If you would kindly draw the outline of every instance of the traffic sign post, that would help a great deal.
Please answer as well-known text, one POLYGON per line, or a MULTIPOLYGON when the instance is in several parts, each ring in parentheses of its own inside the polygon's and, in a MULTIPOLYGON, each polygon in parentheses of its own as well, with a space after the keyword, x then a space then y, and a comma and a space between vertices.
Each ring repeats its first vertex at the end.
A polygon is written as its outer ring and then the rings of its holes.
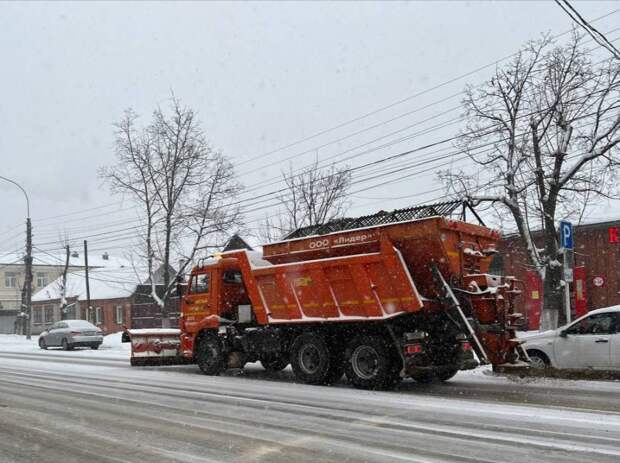
POLYGON ((559 221, 560 237, 560 246, 563 252, 564 284, 564 302, 566 318, 568 324, 571 320, 570 286, 572 280, 572 269, 570 263, 570 256, 571 252, 574 248, 573 231, 573 226, 571 222, 565 221, 559 221))

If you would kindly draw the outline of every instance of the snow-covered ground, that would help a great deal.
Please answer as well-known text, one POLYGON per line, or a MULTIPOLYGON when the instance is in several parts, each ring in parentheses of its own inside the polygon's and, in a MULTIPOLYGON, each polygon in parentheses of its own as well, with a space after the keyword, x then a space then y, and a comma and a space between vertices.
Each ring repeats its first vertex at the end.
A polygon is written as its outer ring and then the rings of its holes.
POLYGON ((42 355, 65 355, 71 357, 85 357, 129 359, 131 350, 130 343, 121 343, 121 338, 122 332, 117 332, 104 337, 104 341, 98 350, 93 350, 89 348, 76 348, 71 351, 64 351, 60 348, 49 348, 45 350, 40 349, 38 345, 38 336, 34 336, 28 341, 25 336, 17 335, 10 335, 0 334, 0 352, 12 352, 35 353, 42 355))
POLYGON ((517 380, 493 375, 487 367, 460 373, 446 384, 424 385, 406 380, 396 392, 359 391, 343 382, 334 387, 309 386, 297 383, 289 370, 269 374, 256 365, 218 377, 201 375, 195 365, 131 368, 127 360, 128 347, 120 343, 120 335, 110 337, 102 350, 38 351, 35 338, 27 343, 22 337, 0 336, 0 462, 61 461, 65 463, 143 462, 147 461, 229 463, 261 462, 276 463, 359 463, 384 463, 401 462, 446 463, 465 460, 470 463, 510 462, 613 463, 620 461, 620 382, 534 379, 517 380))

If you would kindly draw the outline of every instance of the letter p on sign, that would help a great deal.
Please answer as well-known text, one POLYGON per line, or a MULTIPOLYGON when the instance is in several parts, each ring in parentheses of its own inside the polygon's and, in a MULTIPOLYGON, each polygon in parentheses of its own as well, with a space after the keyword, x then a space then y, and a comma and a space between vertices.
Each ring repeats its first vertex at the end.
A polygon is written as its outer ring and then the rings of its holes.
POLYGON ((560 221, 560 237, 561 247, 565 249, 573 249, 573 230, 572 223, 565 221, 560 221))

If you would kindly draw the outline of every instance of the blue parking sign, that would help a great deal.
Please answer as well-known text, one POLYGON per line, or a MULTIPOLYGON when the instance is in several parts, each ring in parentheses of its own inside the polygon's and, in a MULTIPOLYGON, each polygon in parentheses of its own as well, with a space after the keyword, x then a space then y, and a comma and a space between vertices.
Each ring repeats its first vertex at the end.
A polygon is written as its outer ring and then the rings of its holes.
POLYGON ((565 221, 559 221, 560 229, 560 244, 562 248, 567 249, 573 249, 573 226, 571 222, 565 221))

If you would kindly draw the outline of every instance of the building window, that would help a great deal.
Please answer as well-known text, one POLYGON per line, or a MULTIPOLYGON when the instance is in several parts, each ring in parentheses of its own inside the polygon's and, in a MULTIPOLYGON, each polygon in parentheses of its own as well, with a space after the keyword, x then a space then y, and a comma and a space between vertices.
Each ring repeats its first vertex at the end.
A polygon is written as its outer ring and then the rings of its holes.
POLYGON ((36 275, 36 286, 40 288, 47 286, 48 282, 46 273, 41 272, 37 272, 36 275))
POLYGON ((103 322, 103 312, 101 307, 96 307, 95 310, 95 324, 98 325, 102 324, 103 322))
POLYGON ((38 308, 33 308, 33 323, 36 324, 42 324, 42 309, 38 308))
POLYGON ((116 322, 118 325, 122 325, 124 322, 124 308, 121 304, 121 306, 116 306, 115 310, 116 316, 116 322))
POLYGON ((51 323, 53 323, 54 319, 53 306, 51 305, 46 305, 44 308, 44 320, 46 324, 51 323))
POLYGON ((5 287, 8 288, 13 288, 17 287, 17 273, 13 272, 5 272, 5 287))

